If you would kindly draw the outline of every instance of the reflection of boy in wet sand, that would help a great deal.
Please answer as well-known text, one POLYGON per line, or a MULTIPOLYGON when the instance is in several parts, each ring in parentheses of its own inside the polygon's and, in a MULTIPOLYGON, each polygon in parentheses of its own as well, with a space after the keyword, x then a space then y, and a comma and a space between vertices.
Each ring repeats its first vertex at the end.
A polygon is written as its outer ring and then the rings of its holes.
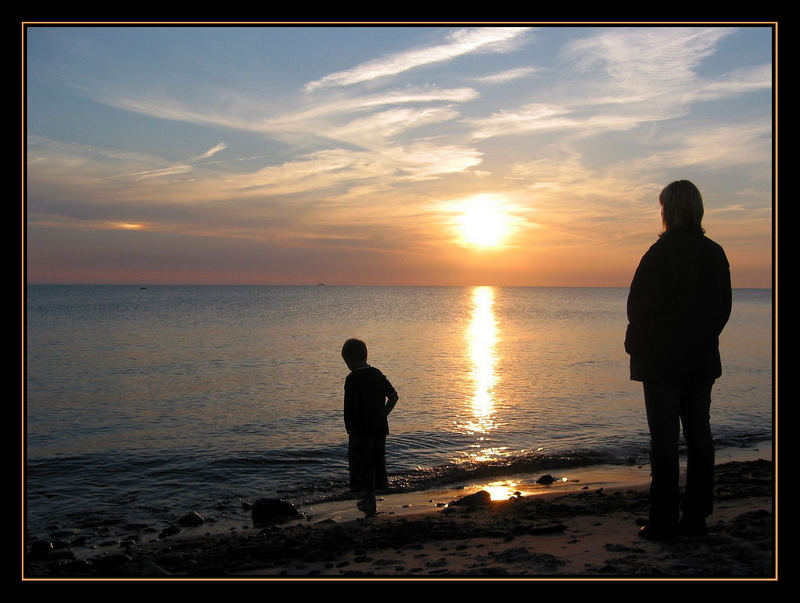
POLYGON ((391 412, 398 400, 398 394, 385 376, 378 369, 367 364, 367 348, 365 343, 357 339, 349 339, 343 345, 342 356, 351 372, 345 380, 344 409, 345 426, 349 437, 348 454, 350 490, 359 496, 357 507, 368 516, 374 516, 376 512, 375 491, 389 487, 385 463, 385 439, 389 432, 387 415, 391 412))

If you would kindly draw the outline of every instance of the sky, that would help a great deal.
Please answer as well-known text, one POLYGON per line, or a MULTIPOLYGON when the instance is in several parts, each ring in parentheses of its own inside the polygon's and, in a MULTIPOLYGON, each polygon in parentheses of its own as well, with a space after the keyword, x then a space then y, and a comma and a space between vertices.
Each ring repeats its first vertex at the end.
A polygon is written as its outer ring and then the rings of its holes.
POLYGON ((689 178, 703 192, 706 235, 721 244, 729 257, 733 287, 771 287, 773 272, 773 30, 769 25, 735 26, 338 26, 54 26, 28 25, 25 30, 25 226, 26 278, 28 283, 628 286, 640 258, 662 230, 657 195, 671 181, 689 178))

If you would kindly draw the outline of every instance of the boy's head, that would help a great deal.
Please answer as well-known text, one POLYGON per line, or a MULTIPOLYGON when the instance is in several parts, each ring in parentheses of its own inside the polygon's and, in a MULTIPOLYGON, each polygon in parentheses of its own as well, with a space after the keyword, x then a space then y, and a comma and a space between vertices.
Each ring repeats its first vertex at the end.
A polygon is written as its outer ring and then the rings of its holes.
POLYGON ((366 364, 367 358, 367 347, 365 343, 359 339, 351 338, 345 342, 342 348, 341 354, 348 367, 359 366, 366 364))

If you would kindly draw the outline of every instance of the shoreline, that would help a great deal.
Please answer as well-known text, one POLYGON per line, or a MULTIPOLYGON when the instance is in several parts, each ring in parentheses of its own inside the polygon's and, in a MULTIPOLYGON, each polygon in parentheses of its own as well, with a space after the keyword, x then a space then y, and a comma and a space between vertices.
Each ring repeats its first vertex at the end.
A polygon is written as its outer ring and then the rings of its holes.
POLYGON ((169 579, 300 580, 304 579, 363 580, 379 579, 618 578, 738 578, 766 580, 777 577, 776 533, 772 446, 717 450, 716 508, 709 520, 709 536, 654 544, 637 537, 638 527, 647 516, 648 466, 605 466, 573 469, 548 487, 535 483, 539 475, 512 476, 493 482, 454 484, 439 488, 380 496, 376 518, 363 518, 351 499, 300 508, 303 518, 259 529, 244 515, 188 528, 167 536, 150 526, 139 526, 140 532, 123 541, 99 546, 74 533, 72 544, 37 554, 29 546, 24 561, 24 579, 113 579, 138 580, 169 579), (484 490, 486 499, 476 506, 452 503, 484 490))
MULTIPOLYGON (((473 479, 404 492, 379 495, 378 511, 390 515, 404 515, 440 511, 443 505, 453 500, 483 490, 488 491, 494 501, 505 501, 516 493, 524 497, 535 496, 549 496, 582 492, 588 489, 645 489, 649 487, 650 477, 648 464, 600 464, 565 468, 544 468, 535 472, 522 473, 483 479, 473 479), (557 480, 551 484, 542 485, 535 482, 544 475, 553 475, 557 480)), ((361 518, 362 514, 357 510, 353 498, 299 506, 298 508, 305 518, 314 522, 326 520, 347 521, 361 518)), ((762 459, 772 460, 772 442, 765 441, 748 447, 734 448, 722 448, 715 451, 717 465, 731 461, 744 462, 762 459)), ((681 458, 681 481, 685 476, 685 459, 681 458)))

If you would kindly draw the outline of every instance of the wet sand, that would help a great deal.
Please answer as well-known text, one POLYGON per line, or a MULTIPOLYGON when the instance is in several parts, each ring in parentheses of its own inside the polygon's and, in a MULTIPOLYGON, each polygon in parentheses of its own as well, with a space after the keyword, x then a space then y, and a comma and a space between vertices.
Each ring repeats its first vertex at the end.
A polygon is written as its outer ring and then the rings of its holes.
POLYGON ((259 528, 243 517, 211 522, 169 535, 151 529, 117 547, 69 547, 25 556, 25 579, 220 580, 400 580, 591 579, 724 579, 777 580, 777 538, 773 462, 768 459, 733 461, 723 457, 717 466, 716 507, 708 522, 709 534, 704 537, 682 537, 666 542, 649 542, 637 536, 639 526, 647 516, 647 467, 585 469, 579 477, 560 477, 551 485, 537 484, 533 476, 521 476, 491 484, 474 484, 381 497, 378 516, 365 519, 351 500, 302 509, 303 519, 259 528), (465 502, 484 496, 477 505, 465 502), (509 497, 503 492, 517 488, 509 497))

